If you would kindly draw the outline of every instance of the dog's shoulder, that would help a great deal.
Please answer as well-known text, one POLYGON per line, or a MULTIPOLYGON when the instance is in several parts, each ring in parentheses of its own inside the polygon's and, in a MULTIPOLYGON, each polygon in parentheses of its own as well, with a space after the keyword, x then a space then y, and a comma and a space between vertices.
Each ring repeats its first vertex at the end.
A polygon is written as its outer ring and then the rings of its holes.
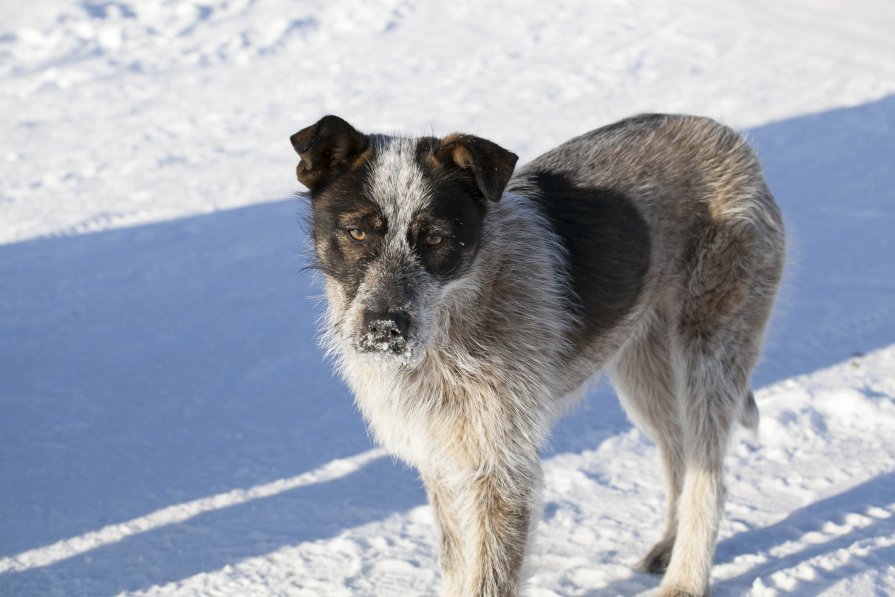
POLYGON ((537 205, 563 244, 573 293, 572 302, 583 324, 575 333, 573 343, 578 351, 611 330, 635 305, 642 291, 649 271, 651 242, 647 222, 630 197, 617 189, 587 185, 586 178, 553 166, 548 159, 531 163, 510 182, 509 192, 527 197, 537 205))

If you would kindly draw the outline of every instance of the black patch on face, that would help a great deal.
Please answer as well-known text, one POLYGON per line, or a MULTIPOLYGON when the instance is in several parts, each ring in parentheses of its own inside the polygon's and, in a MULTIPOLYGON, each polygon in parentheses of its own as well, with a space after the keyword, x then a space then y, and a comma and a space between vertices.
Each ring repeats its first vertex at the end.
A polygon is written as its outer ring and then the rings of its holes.
POLYGON ((382 240, 387 230, 387 224, 378 205, 364 196, 364 182, 369 170, 368 160, 356 168, 331 181, 322 192, 311 194, 312 237, 317 259, 315 267, 339 282, 350 300, 355 296, 370 264, 379 253, 382 240))
POLYGON ((429 181, 432 194, 429 205, 414 215, 407 240, 427 270, 438 279, 444 282, 461 277, 468 269, 478 251, 482 221, 487 210, 486 200, 479 189, 475 178, 461 168, 439 161, 435 156, 441 143, 437 138, 420 138, 417 148, 417 163, 429 181), (440 243, 432 244, 433 235, 441 239, 440 243))
MULTIPOLYGON (((426 137, 417 141, 416 163, 428 180, 431 198, 425 207, 413 214, 406 241, 425 269, 443 283, 459 278, 467 272, 479 248, 482 222, 487 210, 487 202, 473 174, 454 164, 438 160, 435 155, 442 143, 440 139, 426 137)), ((365 195, 375 158, 375 149, 369 148, 337 176, 332 178, 320 189, 311 191, 311 226, 317 261, 314 266, 339 282, 349 300, 354 298, 370 264, 378 257, 383 239, 388 229, 388 223, 376 201, 365 195), (352 228, 364 232, 364 239, 359 241, 349 235, 352 228)))
POLYGON ((650 238, 647 223, 629 198, 615 190, 577 186, 566 174, 547 171, 534 171, 511 181, 510 189, 538 188, 539 192, 533 198, 541 207, 567 249, 573 288, 577 296, 575 307, 584 324, 581 330, 575 330, 573 341, 575 349, 581 349, 617 324, 633 307, 643 288, 650 262, 650 238))

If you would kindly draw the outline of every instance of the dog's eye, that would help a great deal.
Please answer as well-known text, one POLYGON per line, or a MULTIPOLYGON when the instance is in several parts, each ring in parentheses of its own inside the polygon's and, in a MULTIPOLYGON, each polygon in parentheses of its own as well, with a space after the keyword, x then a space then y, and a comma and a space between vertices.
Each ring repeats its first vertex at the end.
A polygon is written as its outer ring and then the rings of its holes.
POLYGON ((366 236, 367 236, 365 231, 359 228, 353 228, 348 230, 348 234, 352 237, 351 238, 357 241, 361 241, 365 240, 366 236))
POLYGON ((435 246, 439 245, 443 242, 444 238, 441 234, 435 233, 434 232, 426 235, 424 240, 425 244, 431 246, 435 246))

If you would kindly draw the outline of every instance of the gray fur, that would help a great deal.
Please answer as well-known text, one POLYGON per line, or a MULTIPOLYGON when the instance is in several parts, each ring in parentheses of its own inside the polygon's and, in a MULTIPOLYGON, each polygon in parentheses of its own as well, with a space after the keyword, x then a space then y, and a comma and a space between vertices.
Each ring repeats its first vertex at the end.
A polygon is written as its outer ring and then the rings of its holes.
POLYGON ((757 426, 758 414, 749 385, 782 269, 785 237, 779 212, 765 184, 756 157, 737 133, 706 118, 655 115, 632 118, 571 140, 521 168, 499 202, 488 205, 474 266, 462 277, 441 286, 419 266, 404 239, 415 209, 426 202, 427 183, 414 168, 410 141, 403 140, 372 160, 371 198, 401 224, 389 229, 378 262, 371 265, 357 295, 350 299, 333 277, 325 277, 329 302, 325 338, 377 439, 388 449, 419 469, 440 525, 443 595, 502 597, 518 594, 530 531, 537 520, 541 475, 538 453, 552 420, 580 396, 598 371, 606 369, 630 417, 657 442, 668 483, 669 512, 661 540, 645 558, 644 569, 664 575, 659 595, 707 595, 711 562, 724 500, 723 461, 734 423, 757 426), (548 219, 531 176, 545 172, 565 177, 581 188, 612 190, 634 206, 648 229, 648 246, 638 245, 648 266, 629 305, 582 340, 579 301, 566 243, 548 219), (359 313, 397 285, 408 289, 405 308, 420 325, 406 358, 360 353, 353 340, 365 333, 358 326, 359 313))

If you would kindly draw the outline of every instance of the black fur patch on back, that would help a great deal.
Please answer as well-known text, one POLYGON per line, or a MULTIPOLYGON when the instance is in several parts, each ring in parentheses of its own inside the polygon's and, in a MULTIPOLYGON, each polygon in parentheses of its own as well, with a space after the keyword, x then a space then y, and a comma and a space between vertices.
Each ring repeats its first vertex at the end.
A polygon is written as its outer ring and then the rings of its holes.
POLYGON ((510 182, 510 187, 530 196, 541 206, 557 234, 561 237, 568 252, 569 267, 573 286, 576 312, 581 317, 583 325, 572 338, 576 351, 590 344, 615 325, 631 310, 642 291, 650 262, 650 238, 647 223, 629 198, 615 190, 578 186, 565 174, 543 170, 528 172, 510 182))

